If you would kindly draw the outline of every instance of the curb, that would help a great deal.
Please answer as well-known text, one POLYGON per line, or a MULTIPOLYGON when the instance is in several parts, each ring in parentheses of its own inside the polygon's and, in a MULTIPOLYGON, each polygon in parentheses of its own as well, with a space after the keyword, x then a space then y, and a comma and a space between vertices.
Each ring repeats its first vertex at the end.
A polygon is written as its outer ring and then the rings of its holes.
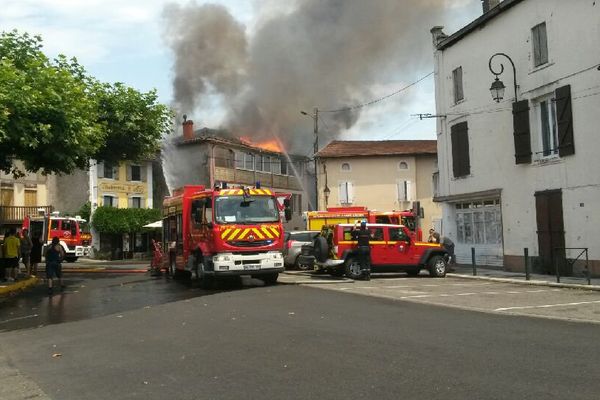
POLYGON ((64 273, 144 273, 148 272, 148 268, 140 269, 114 269, 102 267, 96 268, 63 268, 62 271, 64 273))
POLYGON ((39 280, 37 277, 31 277, 26 279, 18 281, 9 285, 0 287, 0 296, 5 296, 11 294, 15 292, 22 291, 28 288, 37 284, 39 280))
POLYGON ((575 284, 563 283, 559 283, 546 281, 532 280, 528 281, 509 278, 500 278, 484 276, 477 276, 462 274, 453 273, 449 273, 445 276, 452 278, 457 278, 479 280, 485 280, 489 281, 506 283, 510 283, 533 286, 543 286, 563 288, 580 289, 592 291, 600 291, 600 286, 592 285, 575 284))

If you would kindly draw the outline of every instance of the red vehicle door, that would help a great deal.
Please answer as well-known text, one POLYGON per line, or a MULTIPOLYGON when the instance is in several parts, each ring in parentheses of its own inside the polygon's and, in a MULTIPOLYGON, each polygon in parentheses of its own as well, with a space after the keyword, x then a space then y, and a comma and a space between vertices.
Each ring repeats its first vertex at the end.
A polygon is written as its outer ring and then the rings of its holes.
POLYGON ((370 244, 371 250, 371 261, 372 265, 385 265, 389 263, 388 258, 386 246, 386 242, 384 236, 384 227, 368 227, 371 234, 370 244))
POLYGON ((409 237, 401 227, 386 227, 387 235, 386 249, 388 265, 409 265, 415 263, 412 259, 412 251, 410 251, 411 241, 409 237))

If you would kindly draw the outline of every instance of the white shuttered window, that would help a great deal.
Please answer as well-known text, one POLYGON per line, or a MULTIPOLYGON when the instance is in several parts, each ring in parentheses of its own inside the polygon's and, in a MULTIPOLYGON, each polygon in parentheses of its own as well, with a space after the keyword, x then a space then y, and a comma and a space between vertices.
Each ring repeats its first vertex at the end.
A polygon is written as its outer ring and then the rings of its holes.
POLYGON ((352 182, 340 182, 339 185, 339 200, 340 204, 352 204, 354 195, 353 192, 353 186, 352 182))

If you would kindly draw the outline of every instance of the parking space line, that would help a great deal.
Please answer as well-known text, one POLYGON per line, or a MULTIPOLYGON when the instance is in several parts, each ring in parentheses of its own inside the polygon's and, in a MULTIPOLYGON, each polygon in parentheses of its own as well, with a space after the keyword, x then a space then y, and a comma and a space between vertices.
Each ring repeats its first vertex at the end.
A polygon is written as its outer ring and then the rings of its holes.
POLYGON ((529 309, 548 308, 557 307, 574 306, 588 304, 600 304, 600 300, 596 301, 576 302, 571 303, 549 304, 544 305, 528 306, 520 306, 514 307, 498 308, 493 311, 501 311, 520 310, 529 309))
POLYGON ((478 293, 460 293, 456 294, 456 296, 468 296, 475 295, 478 293))

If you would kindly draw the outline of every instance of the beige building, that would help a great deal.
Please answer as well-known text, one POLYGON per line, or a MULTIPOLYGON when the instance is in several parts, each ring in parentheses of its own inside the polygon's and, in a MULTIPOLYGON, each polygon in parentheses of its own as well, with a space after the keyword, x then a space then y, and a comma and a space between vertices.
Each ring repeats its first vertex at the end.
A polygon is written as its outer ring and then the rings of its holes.
POLYGON ((432 177, 437 168, 437 144, 435 140, 389 140, 387 141, 332 141, 317 154, 318 172, 317 180, 318 194, 318 209, 324 209, 328 207, 357 206, 365 206, 373 210, 386 211, 411 209, 417 200, 425 213, 420 225, 424 231, 430 227, 438 224, 441 219, 441 209, 433 200, 433 184, 432 177))

